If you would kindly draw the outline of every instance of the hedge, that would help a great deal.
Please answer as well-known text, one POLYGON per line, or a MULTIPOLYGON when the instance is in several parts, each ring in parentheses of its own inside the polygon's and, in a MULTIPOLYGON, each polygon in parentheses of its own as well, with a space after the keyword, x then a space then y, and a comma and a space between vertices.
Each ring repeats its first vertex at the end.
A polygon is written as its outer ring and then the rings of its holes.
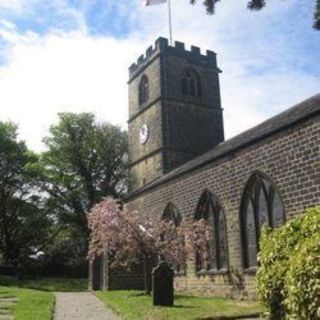
POLYGON ((320 207, 316 207, 308 210, 302 215, 292 220, 285 225, 275 230, 264 228, 262 234, 260 242, 259 265, 257 276, 257 283, 258 295, 268 309, 268 313, 269 319, 279 320, 284 319, 311 320, 320 319, 320 207))

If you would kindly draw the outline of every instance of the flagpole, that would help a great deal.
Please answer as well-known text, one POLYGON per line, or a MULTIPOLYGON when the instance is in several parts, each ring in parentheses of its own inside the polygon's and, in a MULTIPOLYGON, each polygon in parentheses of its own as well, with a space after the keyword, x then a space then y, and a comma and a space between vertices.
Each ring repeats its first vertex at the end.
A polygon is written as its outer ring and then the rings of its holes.
POLYGON ((171 4, 171 0, 168 0, 168 12, 169 28, 169 44, 172 45, 173 45, 172 30, 172 21, 171 4))

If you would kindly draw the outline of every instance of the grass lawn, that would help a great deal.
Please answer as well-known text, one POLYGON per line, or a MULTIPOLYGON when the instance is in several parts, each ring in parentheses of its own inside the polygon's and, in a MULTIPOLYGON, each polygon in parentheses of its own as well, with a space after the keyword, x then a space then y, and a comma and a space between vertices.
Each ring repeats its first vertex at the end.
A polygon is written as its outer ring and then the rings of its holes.
POLYGON ((251 301, 242 301, 203 297, 177 295, 175 298, 174 307, 152 307, 152 298, 141 291, 126 291, 120 290, 116 291, 96 292, 96 294, 105 304, 118 313, 125 319, 140 319, 138 320, 147 319, 157 320, 172 319, 197 319, 221 316, 234 316, 247 315, 255 313, 262 312, 262 308, 257 302, 251 301))
POLYGON ((52 320, 54 304, 54 291, 85 291, 87 288, 87 280, 83 279, 48 279, 26 280, 18 280, 17 278, 13 277, 0 276, 0 315, 5 314, 9 314, 14 315, 14 320, 52 320), (13 299, 13 303, 7 300, 6 298, 13 299))
POLYGON ((75 292, 86 291, 88 287, 88 279, 74 279, 54 278, 50 278, 30 279, 20 280, 15 277, 0 276, 0 286, 15 287, 32 289, 44 291, 59 291, 66 292, 70 291, 75 292))
POLYGON ((15 320, 52 320, 52 315, 54 303, 54 294, 50 292, 46 292, 28 289, 24 289, 13 287, 6 287, 0 286, 0 299, 6 297, 13 298, 17 298, 17 304, 8 305, 7 307, 5 303, 0 303, 0 314, 3 314, 7 309, 10 314, 14 315, 15 320))

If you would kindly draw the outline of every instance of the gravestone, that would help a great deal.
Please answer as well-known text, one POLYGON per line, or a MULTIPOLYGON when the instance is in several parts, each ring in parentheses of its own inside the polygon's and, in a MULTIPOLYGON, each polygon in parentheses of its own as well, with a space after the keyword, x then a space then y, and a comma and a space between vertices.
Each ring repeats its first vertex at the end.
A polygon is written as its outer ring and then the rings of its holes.
POLYGON ((166 306, 173 306, 173 302, 174 298, 173 293, 173 282, 174 272, 167 262, 162 261, 153 269, 152 274, 152 285, 153 301, 153 305, 166 306))

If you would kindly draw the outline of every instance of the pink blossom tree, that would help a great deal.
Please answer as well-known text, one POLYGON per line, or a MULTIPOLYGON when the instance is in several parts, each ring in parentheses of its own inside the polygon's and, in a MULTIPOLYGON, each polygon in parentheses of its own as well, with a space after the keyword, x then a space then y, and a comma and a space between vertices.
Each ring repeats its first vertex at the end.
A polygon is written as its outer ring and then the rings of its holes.
POLYGON ((191 226, 185 225, 182 227, 174 225, 173 221, 161 220, 160 221, 148 215, 142 215, 135 211, 121 210, 119 203, 115 200, 109 197, 94 206, 88 215, 88 223, 91 231, 88 258, 91 262, 97 257, 106 252, 113 257, 111 267, 115 267, 120 266, 128 268, 134 264, 143 264, 143 268, 146 292, 150 293, 150 280, 151 268, 155 259, 160 260, 164 260, 170 263, 174 266, 184 266, 186 261, 186 254, 197 252, 197 255, 204 264, 208 259, 208 242, 211 241, 210 229, 207 223, 203 220, 196 221, 191 226), (185 246, 185 236, 191 238, 191 246, 185 246))
POLYGON ((182 231, 179 227, 175 227, 173 223, 169 221, 157 221, 148 216, 143 216, 133 211, 121 210, 119 204, 113 198, 107 198, 94 206, 88 215, 88 221, 91 232, 88 256, 89 260, 92 261, 106 251, 113 256, 111 267, 115 267, 120 266, 128 268, 134 264, 143 263, 146 291, 150 292, 150 275, 152 263, 155 259, 165 260, 175 265, 180 264, 184 264, 185 258, 185 249, 182 231))
POLYGON ((191 250, 195 253, 197 262, 196 260, 197 265, 201 268, 205 268, 208 264, 210 259, 210 245, 213 241, 213 228, 209 225, 207 220, 203 219, 195 220, 188 231, 188 236, 190 240, 191 250))

